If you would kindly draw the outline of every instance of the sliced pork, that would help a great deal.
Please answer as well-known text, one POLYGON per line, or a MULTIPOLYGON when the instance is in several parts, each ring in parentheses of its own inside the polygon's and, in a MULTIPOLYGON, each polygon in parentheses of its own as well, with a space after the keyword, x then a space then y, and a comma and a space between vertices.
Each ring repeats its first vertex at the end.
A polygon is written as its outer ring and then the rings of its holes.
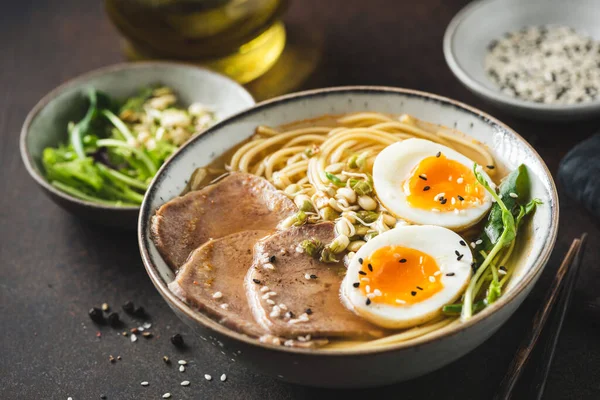
POLYGON ((252 249, 259 239, 268 235, 270 231, 252 230, 232 234, 218 239, 209 241, 191 253, 189 259, 180 269, 175 280, 168 286, 178 297, 214 318, 223 325, 242 333, 255 337, 260 336, 266 332, 255 320, 249 308, 243 282, 249 267, 253 261, 252 249))
POLYGON ((254 249, 254 263, 248 271, 245 281, 249 304, 257 322, 272 335, 287 338, 310 335, 314 337, 378 337, 384 334, 382 330, 360 318, 344 307, 339 298, 340 285, 345 273, 345 268, 342 262, 334 263, 323 263, 318 260, 296 250, 297 246, 305 239, 318 239, 325 245, 334 239, 334 225, 330 222, 318 224, 294 227, 284 231, 277 232, 258 242, 254 249))
POLYGON ((295 203, 264 179, 247 173, 233 173, 217 183, 174 199, 160 207, 153 218, 151 230, 153 239, 164 260, 175 270, 183 264, 194 249, 211 239, 221 238, 230 234, 246 230, 273 230, 283 220, 297 211, 295 203))

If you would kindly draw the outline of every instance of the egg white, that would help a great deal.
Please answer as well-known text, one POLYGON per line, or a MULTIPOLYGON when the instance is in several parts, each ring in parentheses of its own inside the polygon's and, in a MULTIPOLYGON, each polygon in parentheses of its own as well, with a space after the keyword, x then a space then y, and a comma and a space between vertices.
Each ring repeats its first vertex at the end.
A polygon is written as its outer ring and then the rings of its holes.
MULTIPOLYGON (((441 152, 448 158, 462 164, 472 171, 474 162, 451 148, 423 139, 411 138, 388 146, 377 155, 373 168, 373 177, 374 187, 378 198, 388 211, 398 217, 416 224, 426 224, 437 225, 460 231, 474 225, 486 215, 492 204, 492 196, 486 191, 481 204, 466 208, 457 214, 453 211, 442 211, 438 212, 412 207, 408 202, 403 183, 410 175, 413 170, 424 158, 429 157, 441 152)), ((492 181, 485 172, 481 171, 488 181, 491 187, 495 187, 492 181)), ((431 196, 438 194, 431 190, 431 196)))
MULTIPOLYGON (((360 316, 375 324, 386 328, 397 329, 412 327, 426 322, 441 314, 442 306, 455 302, 460 297, 467 285, 472 274, 471 265, 473 259, 469 246, 460 245, 462 238, 454 232, 443 227, 426 225, 418 226, 414 225, 398 227, 383 233, 368 241, 353 257, 349 264, 346 275, 340 288, 342 301, 346 307, 360 316), (414 304, 399 304, 395 305, 383 304, 372 301, 370 305, 366 305, 367 298, 360 287, 356 289, 352 283, 359 282, 362 277, 369 277, 357 274, 362 269, 358 259, 366 259, 379 248, 396 245, 415 249, 425 253, 434 258, 437 263, 441 273, 438 277, 444 288, 430 297, 414 304), (455 251, 464 255, 459 261, 455 251), (453 276, 445 275, 454 272, 453 276)), ((377 289, 371 283, 371 291, 377 289)), ((361 281, 361 286, 368 284, 361 281)))

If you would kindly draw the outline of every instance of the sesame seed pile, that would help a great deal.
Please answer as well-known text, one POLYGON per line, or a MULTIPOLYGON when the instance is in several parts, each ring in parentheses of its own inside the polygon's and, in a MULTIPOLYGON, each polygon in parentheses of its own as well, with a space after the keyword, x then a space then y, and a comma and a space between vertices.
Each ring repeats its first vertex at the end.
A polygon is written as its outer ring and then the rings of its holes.
POLYGON ((550 104, 574 104, 592 101, 600 98, 600 42, 578 33, 571 28, 563 26, 531 26, 519 31, 505 34, 503 38, 490 42, 484 64, 487 75, 505 94, 527 101, 550 104))

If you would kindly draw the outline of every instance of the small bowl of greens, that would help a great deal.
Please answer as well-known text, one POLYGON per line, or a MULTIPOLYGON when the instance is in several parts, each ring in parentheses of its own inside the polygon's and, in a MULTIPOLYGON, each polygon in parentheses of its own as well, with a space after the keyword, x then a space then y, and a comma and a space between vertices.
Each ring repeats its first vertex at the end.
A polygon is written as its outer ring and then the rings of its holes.
POLYGON ((164 62, 147 62, 114 65, 97 70, 74 79, 53 90, 36 105, 26 118, 21 134, 20 150, 25 166, 32 177, 56 203, 78 216, 103 225, 134 229, 146 189, 164 162, 190 139, 222 119, 254 105, 254 99, 242 86, 223 76, 194 66, 164 62))

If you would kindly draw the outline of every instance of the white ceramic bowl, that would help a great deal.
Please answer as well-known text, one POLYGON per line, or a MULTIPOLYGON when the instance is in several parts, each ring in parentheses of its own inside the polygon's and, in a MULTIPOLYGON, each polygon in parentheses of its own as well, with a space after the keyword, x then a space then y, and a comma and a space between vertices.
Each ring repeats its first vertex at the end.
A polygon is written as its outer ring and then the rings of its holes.
POLYGON ((85 113, 87 102, 85 94, 89 88, 93 87, 117 99, 122 99, 137 94, 141 88, 156 84, 163 84, 174 89, 182 105, 186 106, 194 102, 200 102, 214 109, 217 119, 223 119, 255 104, 254 99, 241 85, 222 75, 197 66, 170 62, 137 62, 112 65, 95 70, 70 80, 54 89, 40 100, 27 116, 21 132, 20 148, 22 159, 28 172, 51 199, 74 215, 98 224, 132 230, 136 228, 139 206, 129 206, 125 207, 109 206, 78 199, 52 186, 46 179, 41 159, 44 148, 67 142, 67 122, 81 119, 85 113))
POLYGON ((555 105, 535 103, 518 99, 503 93, 486 75, 484 68, 484 59, 489 43, 508 32, 513 32, 527 26, 552 25, 565 25, 573 28, 600 41, 600 25, 598 21, 600 14, 600 0, 483 0, 472 2, 458 13, 450 23, 445 33, 443 46, 446 62, 456 77, 472 92, 498 107, 516 115, 530 119, 551 120, 571 120, 597 117, 600 113, 600 99, 590 102, 571 105, 555 105))
POLYGON ((317 90, 293 94, 264 102, 217 124, 203 135, 192 140, 162 167, 149 189, 141 209, 138 231, 138 239, 142 257, 149 276, 160 293, 177 315, 201 336, 228 354, 240 352, 238 359, 250 367, 287 381, 309 385, 333 387, 361 387, 387 384, 416 377, 446 365, 475 348, 496 331, 518 307, 535 284, 554 246, 558 224, 558 198, 552 178, 542 159, 525 140, 505 125, 484 113, 461 103, 435 95, 409 90, 379 87, 343 87, 317 90), (465 323, 441 329, 427 336, 375 350, 307 350, 267 345, 225 328, 181 301, 166 287, 175 277, 160 255, 149 236, 150 219, 159 206, 178 195, 185 188, 185 183, 194 169, 204 165, 234 145, 250 137, 259 124, 274 126, 329 114, 351 113, 360 111, 376 111, 393 114, 408 113, 420 119, 461 130, 487 145, 501 163, 512 169, 523 162, 529 169, 532 180, 532 195, 543 199, 544 203, 536 212, 530 225, 529 240, 520 241, 516 252, 518 267, 506 293, 495 303, 465 323))

